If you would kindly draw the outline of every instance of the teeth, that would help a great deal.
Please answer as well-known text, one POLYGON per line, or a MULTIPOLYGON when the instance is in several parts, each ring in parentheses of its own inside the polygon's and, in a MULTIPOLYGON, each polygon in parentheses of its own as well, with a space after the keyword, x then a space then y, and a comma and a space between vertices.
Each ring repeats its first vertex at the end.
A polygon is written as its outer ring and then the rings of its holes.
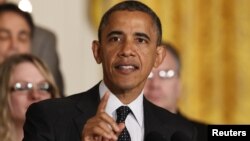
POLYGON ((134 66, 121 66, 118 68, 125 69, 134 69, 134 66))

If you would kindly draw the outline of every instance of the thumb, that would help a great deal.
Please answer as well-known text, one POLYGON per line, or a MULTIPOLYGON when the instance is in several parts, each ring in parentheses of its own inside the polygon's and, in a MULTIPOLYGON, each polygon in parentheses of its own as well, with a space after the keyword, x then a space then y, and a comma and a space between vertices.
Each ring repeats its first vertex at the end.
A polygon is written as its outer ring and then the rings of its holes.
POLYGON ((118 124, 119 131, 117 133, 116 131, 117 138, 119 136, 124 129, 125 127, 125 123, 122 122, 118 124))

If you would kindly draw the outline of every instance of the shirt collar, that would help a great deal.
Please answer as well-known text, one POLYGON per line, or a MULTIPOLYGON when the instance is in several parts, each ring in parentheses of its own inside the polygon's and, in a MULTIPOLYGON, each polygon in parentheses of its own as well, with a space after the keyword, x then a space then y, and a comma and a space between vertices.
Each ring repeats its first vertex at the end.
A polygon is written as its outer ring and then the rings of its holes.
MULTIPOLYGON (((99 86, 99 90, 100 98, 102 98, 107 90, 110 94, 106 107, 105 111, 112 117, 116 117, 116 109, 125 104, 122 103, 107 87, 104 82, 105 81, 102 81, 99 86)), ((143 92, 141 92, 139 96, 133 101, 127 105, 125 106, 127 106, 132 110, 133 114, 135 117, 140 126, 143 126, 144 113, 143 112, 143 92)))

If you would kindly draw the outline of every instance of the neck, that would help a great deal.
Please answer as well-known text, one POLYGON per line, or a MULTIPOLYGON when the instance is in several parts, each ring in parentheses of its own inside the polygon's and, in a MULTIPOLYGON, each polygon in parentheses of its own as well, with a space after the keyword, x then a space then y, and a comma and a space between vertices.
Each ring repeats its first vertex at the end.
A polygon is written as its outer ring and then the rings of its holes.
POLYGON ((129 93, 115 94, 118 99, 124 104, 128 104, 135 100, 140 94, 142 92, 138 92, 136 93, 129 93))
POLYGON ((18 123, 20 122, 16 123, 15 122, 14 126, 16 133, 16 139, 15 137, 16 141, 22 141, 24 135, 23 130, 23 123, 18 123))
POLYGON ((164 108, 172 113, 177 114, 178 112, 178 111, 177 107, 168 107, 168 106, 164 108))
POLYGON ((142 93, 144 85, 145 82, 140 84, 135 87, 131 86, 130 88, 130 86, 126 87, 122 87, 113 85, 108 84, 110 83, 105 83, 105 84, 112 93, 124 104, 128 104, 135 100, 138 96, 142 93))

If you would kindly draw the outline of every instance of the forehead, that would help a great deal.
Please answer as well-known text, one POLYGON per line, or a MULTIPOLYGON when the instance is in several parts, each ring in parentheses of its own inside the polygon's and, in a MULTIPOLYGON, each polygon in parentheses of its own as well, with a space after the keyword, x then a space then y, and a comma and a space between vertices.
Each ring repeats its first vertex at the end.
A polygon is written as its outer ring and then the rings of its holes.
POLYGON ((173 55, 168 51, 166 51, 166 54, 163 61, 159 67, 157 68, 154 69, 156 70, 171 69, 176 69, 177 67, 176 61, 173 55))
POLYGON ((144 32, 146 31, 151 33, 156 32, 156 27, 151 17, 151 16, 146 13, 139 11, 133 11, 123 10, 121 11, 116 11, 111 14, 105 27, 104 30, 110 30, 121 29, 123 28, 127 30, 132 30, 130 29, 137 30, 143 30, 144 32))
POLYGON ((30 29, 28 22, 25 20, 26 19, 17 13, 12 11, 7 11, 0 14, 0 25, 2 26, 18 28, 19 27, 26 28, 27 30, 31 30, 30 29))
MULTIPOLYGON (((147 13, 142 11, 134 10, 119 10, 112 12, 109 17, 109 20, 114 20, 113 17, 124 17, 128 16, 133 15, 136 17, 136 16, 140 16, 136 18, 138 18, 143 17, 145 21, 146 20, 150 20, 148 21, 152 22, 152 20, 151 16, 147 13)), ((125 19, 128 20, 130 19, 125 19)))
POLYGON ((11 74, 11 78, 10 80, 11 82, 16 81, 23 81, 34 82, 38 82, 44 80, 44 78, 41 73, 40 71, 33 63, 29 62, 23 62, 15 66, 12 70, 11 74))

